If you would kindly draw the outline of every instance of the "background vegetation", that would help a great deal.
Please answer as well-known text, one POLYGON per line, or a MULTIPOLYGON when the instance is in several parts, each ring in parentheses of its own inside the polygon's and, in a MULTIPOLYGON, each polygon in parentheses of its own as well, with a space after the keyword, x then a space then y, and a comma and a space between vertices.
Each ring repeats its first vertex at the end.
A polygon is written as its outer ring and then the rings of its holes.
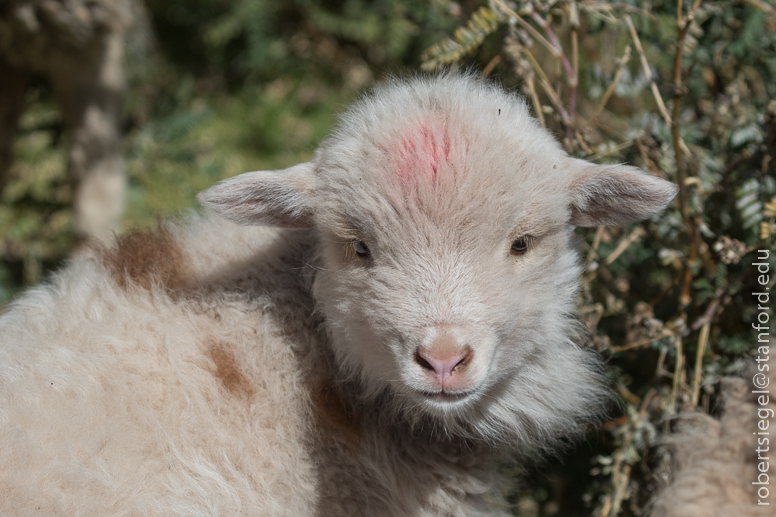
MULTIPOLYGON (((557 135, 571 154, 594 161, 627 162, 678 183, 682 190, 673 207, 662 216, 626 228, 606 227, 581 233, 586 270, 579 312, 589 331, 589 344, 607 357, 611 383, 620 400, 609 421, 591 432, 588 440, 573 452, 516 473, 510 497, 518 513, 525 516, 635 516, 648 514, 648 501, 670 476, 669 452, 657 446, 678 416, 696 411, 715 413, 720 376, 740 371, 757 343, 750 326, 756 305, 751 293, 756 288, 753 249, 769 249, 773 272, 776 211, 776 5, 770 0, 555 1, 342 0, 147 0, 148 22, 138 24, 129 45, 131 84, 126 123, 126 154, 131 186, 125 228, 151 227, 158 217, 194 206, 194 194, 218 180, 248 170, 282 167, 308 159, 344 104, 383 75, 449 67, 472 69, 523 92, 546 127, 557 135)), ((72 244, 68 185, 60 119, 44 82, 31 94, 15 149, 17 160, 0 205, 0 305, 23 285, 34 283, 66 256, 72 244)))

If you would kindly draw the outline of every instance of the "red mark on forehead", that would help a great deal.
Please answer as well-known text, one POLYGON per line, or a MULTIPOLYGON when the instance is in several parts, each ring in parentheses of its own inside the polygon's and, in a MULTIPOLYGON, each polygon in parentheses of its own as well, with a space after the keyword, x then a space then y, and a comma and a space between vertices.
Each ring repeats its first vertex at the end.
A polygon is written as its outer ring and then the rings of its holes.
POLYGON ((409 128, 399 135, 397 145, 389 149, 390 157, 395 172, 404 184, 415 178, 433 182, 436 178, 440 165, 449 160, 450 146, 450 140, 448 132, 441 122, 425 122, 409 128))

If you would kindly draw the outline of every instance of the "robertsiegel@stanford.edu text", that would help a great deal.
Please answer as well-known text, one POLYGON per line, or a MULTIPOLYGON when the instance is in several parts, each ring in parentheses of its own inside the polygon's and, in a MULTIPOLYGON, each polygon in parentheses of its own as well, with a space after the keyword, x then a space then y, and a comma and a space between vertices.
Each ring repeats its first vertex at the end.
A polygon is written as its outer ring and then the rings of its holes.
POLYGON ((768 362, 770 353, 770 279, 769 250, 757 250, 757 261, 752 264, 758 270, 757 281, 760 287, 757 292, 752 293, 757 302, 756 322, 752 322, 752 327, 757 333, 757 370, 752 379, 754 388, 751 392, 757 396, 757 428, 753 433, 756 437, 756 447, 758 476, 756 480, 751 483, 757 487, 757 505, 769 505, 768 499, 770 494, 770 433, 769 429, 771 420, 774 416, 774 409, 767 407, 770 401, 770 379, 768 362))

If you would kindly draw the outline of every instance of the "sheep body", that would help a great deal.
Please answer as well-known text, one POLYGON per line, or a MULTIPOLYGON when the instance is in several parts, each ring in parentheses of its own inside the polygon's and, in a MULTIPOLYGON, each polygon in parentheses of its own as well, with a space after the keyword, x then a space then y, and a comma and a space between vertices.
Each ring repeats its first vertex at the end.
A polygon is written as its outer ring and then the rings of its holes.
POLYGON ((507 516, 496 462, 512 452, 530 457, 578 435, 598 414, 607 396, 596 359, 571 341, 576 326, 572 314, 579 271, 570 225, 610 224, 643 218, 662 209, 675 193, 673 185, 624 166, 599 166, 569 158, 533 119, 520 99, 467 77, 442 77, 389 84, 351 109, 311 162, 282 171, 248 173, 226 181, 203 194, 203 203, 234 222, 281 227, 243 227, 205 217, 165 226, 155 235, 133 235, 90 258, 77 258, 46 285, 24 295, 0 320, 0 483, 6 494, 0 510, 10 513, 152 515, 507 516))
MULTIPOLYGON (((0 373, 2 379, 0 481, 4 495, 0 508, 10 515, 36 514, 53 515, 224 515, 243 513, 261 515, 307 515, 315 482, 303 447, 289 448, 288 443, 302 443, 304 397, 299 395, 300 373, 279 320, 289 308, 268 294, 251 298, 213 288, 207 296, 176 296, 170 289, 172 279, 153 274, 129 285, 117 283, 111 269, 125 266, 105 261, 78 258, 46 286, 29 292, 2 319, 0 373)), ((223 251, 222 237, 235 247, 220 257, 197 255, 192 238, 186 251, 189 261, 176 263, 175 267, 225 276, 236 274, 221 257, 240 263, 248 258, 237 251, 242 244, 247 251, 274 242, 273 231, 245 230, 230 225, 198 222, 196 240, 223 251)), ((256 265, 251 272, 268 282, 239 284, 252 294, 279 292, 292 296, 293 285, 277 286, 288 280, 270 271, 279 265, 270 263, 256 265)), ((159 247, 157 258, 167 260, 167 253, 182 259, 178 248, 187 235, 168 236, 147 244, 159 247)), ((146 244, 138 241, 127 254, 146 244)))

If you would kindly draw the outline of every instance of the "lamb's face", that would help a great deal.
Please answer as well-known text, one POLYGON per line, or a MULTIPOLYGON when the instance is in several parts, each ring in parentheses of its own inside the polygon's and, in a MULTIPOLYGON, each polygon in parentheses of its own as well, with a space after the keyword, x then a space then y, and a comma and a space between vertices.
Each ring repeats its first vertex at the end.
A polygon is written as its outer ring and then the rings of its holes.
POLYGON ((331 324, 341 361, 360 374, 370 388, 378 392, 387 386, 409 407, 446 418, 464 415, 491 401, 523 369, 536 365, 536 355, 558 354, 566 344, 578 270, 569 243, 568 204, 563 177, 557 171, 569 161, 550 138, 523 115, 535 135, 522 139, 508 128, 499 128, 499 112, 494 109, 484 126, 433 113, 418 114, 418 120, 402 121, 376 139, 356 135, 335 137, 319 156, 316 221, 323 245, 321 270, 316 277, 315 294, 331 324))
POLYGON ((549 134, 536 125, 521 100, 467 78, 443 78, 392 85, 361 102, 343 117, 339 130, 321 147, 314 161, 282 172, 249 173, 212 188, 201 197, 203 202, 236 221, 316 228, 320 242, 320 261, 313 293, 326 318, 341 369, 359 380, 368 395, 388 395, 408 418, 440 423, 448 432, 495 439, 524 438, 542 441, 591 417, 603 391, 597 382, 594 361, 569 341, 579 266, 570 245, 572 225, 614 224, 643 218, 663 208, 675 193, 672 185, 624 166, 598 166, 568 157, 549 134))

